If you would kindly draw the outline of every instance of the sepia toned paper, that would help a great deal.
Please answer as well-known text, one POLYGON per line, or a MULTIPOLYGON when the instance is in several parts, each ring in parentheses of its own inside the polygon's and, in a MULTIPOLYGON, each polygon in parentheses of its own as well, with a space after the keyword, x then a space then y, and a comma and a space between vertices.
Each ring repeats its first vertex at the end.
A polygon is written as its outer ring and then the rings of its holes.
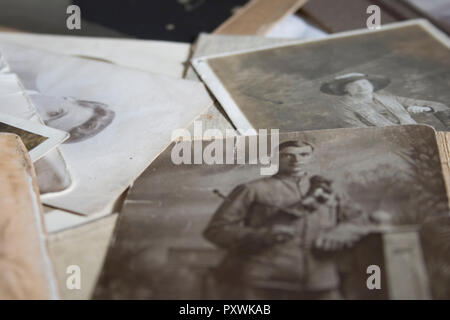
MULTIPOLYGON (((193 47, 192 59, 196 59, 207 56, 217 54, 234 52, 235 51, 248 50, 271 45, 291 43, 298 40, 290 39, 269 38, 260 36, 238 35, 207 34, 203 33, 199 37, 193 47)), ((214 106, 209 109, 207 113, 201 115, 197 120, 202 122, 203 129, 205 130, 210 128, 221 130, 224 134, 226 129, 234 130, 234 128, 225 112, 217 101, 214 106)), ((186 72, 185 78, 187 79, 201 81, 191 65, 186 72)), ((193 128, 191 127, 191 133, 193 133, 193 128)))
POLYGON ((450 133, 444 132, 437 132, 436 135, 438 145, 440 154, 440 158, 443 169, 445 181, 446 181, 447 191, 450 200, 450 133))
POLYGON ((0 224, 0 299, 14 300, 23 299, 55 299, 59 296, 47 247, 47 239, 43 222, 42 210, 34 170, 26 150, 20 139, 15 134, 0 133, 0 195, 1 211, 0 224))
MULTIPOLYGON (((291 43, 299 41, 295 39, 289 39, 269 38, 261 36, 249 35, 233 35, 211 34, 201 33, 193 47, 193 53, 191 59, 196 59, 212 55, 228 53, 239 51, 248 50, 274 45, 279 45, 291 43)), ((192 80, 200 80, 193 69, 190 67, 187 72, 186 78, 192 80)))
POLYGON ((54 262, 61 298, 67 300, 85 300, 90 298, 102 266, 117 218, 117 214, 113 214, 69 229, 50 234, 49 237, 49 251, 54 262), (73 265, 80 267, 81 275, 80 290, 70 290, 66 284, 68 278, 67 267, 73 265))
POLYGON ((376 31, 367 30, 340 34, 324 39, 231 54, 224 54, 194 60, 194 66, 237 128, 242 131, 264 128, 278 128, 283 131, 311 130, 332 128, 395 125, 422 123, 433 126, 436 130, 445 131, 449 128, 450 99, 447 88, 450 80, 449 42, 447 37, 425 21, 416 21, 390 25, 376 31))
MULTIPOLYGON (((280 171, 273 176, 260 176, 260 165, 237 164, 191 165, 187 164, 175 165, 171 161, 173 145, 160 155, 134 184, 125 203, 94 297, 98 299, 426 299, 448 299, 450 295, 449 279, 447 273, 449 254, 446 240, 450 229, 448 199, 434 130, 427 126, 407 125, 378 128, 337 129, 280 134, 280 145, 298 143, 298 147, 284 147, 279 153, 298 154, 297 162, 280 163, 280 171), (370 290, 367 284, 369 266, 378 266, 381 271, 381 290, 370 290)), ((213 141, 203 141, 203 151, 213 141)))
MULTIPOLYGON (((296 41, 294 40, 276 39, 259 36, 248 36, 242 35, 238 36, 232 35, 226 35, 206 34, 202 33, 199 37, 193 49, 192 59, 194 59, 214 54, 237 51, 247 49, 251 49, 271 44, 281 44, 296 41)), ((210 108, 207 113, 203 114, 195 120, 202 122, 203 129, 220 129, 224 134, 226 129, 235 130, 219 103, 216 102, 215 105, 210 108)), ((201 81, 191 66, 188 67, 185 78, 192 80, 201 81)), ((193 128, 191 127, 191 133, 193 133, 193 128)))
POLYGON ((186 127, 199 114, 213 103, 203 85, 195 82, 154 75, 112 65, 107 63, 53 54, 42 51, 7 43, 1 43, 0 47, 7 59, 12 71, 18 74, 44 121, 48 126, 69 132, 71 137, 59 148, 66 160, 74 182, 70 189, 62 193, 48 194, 43 197, 43 202, 48 205, 85 215, 104 213, 110 213, 108 209, 120 195, 158 154, 170 143, 173 130, 186 127))
POLYGON ((29 153, 30 157, 33 162, 38 160, 69 138, 69 134, 65 132, 48 127, 31 120, 27 120, 11 116, 0 112, 0 132, 5 133, 12 133, 18 135, 21 139, 29 153))

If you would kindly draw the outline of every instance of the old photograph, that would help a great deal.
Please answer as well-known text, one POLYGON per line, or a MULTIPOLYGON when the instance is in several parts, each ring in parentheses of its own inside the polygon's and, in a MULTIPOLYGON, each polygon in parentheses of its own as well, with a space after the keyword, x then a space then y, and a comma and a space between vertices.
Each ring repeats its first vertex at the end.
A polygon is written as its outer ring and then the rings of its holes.
POLYGON ((20 119, 6 114, 0 113, 0 132, 5 133, 10 133, 18 135, 21 139, 29 153, 32 161, 37 161, 49 152, 68 139, 69 134, 63 131, 54 129, 29 120, 20 119))
MULTIPOLYGON (((7 133, 12 133, 18 135, 21 139, 25 146, 28 151, 30 151, 43 142, 48 139, 47 137, 13 126, 3 122, 0 122, 0 132, 7 133)), ((1 119, 1 114, 0 117, 1 119)))
POLYGON ((193 60, 194 67, 217 98, 236 127, 242 130, 266 128, 278 128, 283 131, 296 131, 354 127, 384 126, 410 124, 428 124, 441 131, 450 131, 450 93, 448 89, 450 82, 450 60, 448 39, 429 23, 421 20, 388 25, 376 31, 364 30, 334 35, 325 39, 244 51, 232 54, 222 54, 193 60))
POLYGON ((47 205, 85 215, 105 213, 111 213, 113 204, 121 194, 171 141, 172 130, 186 127, 203 111, 212 105, 212 100, 202 84, 194 82, 166 77, 117 66, 110 63, 56 54, 3 41, 0 44, 0 49, 8 62, 11 70, 19 76, 31 100, 45 124, 70 133, 70 139, 59 148, 66 162, 73 181, 70 187, 60 192, 43 195, 43 202, 47 205))
MULTIPOLYGON (((31 101, 17 75, 9 72, 6 70, 2 74, 0 70, 0 113, 7 114, 19 118, 32 121, 40 125, 45 125, 38 113, 36 108, 31 101)), ((67 165, 58 147, 37 161, 33 163, 35 167, 40 193, 43 194, 57 192, 65 190, 70 187, 72 180, 67 165)))
MULTIPOLYGON (((161 154, 133 185, 127 198, 94 295, 95 299, 435 299, 450 298, 450 278, 447 271, 450 255, 447 244, 450 227, 448 200, 434 131, 430 126, 407 125, 376 128, 351 128, 280 134, 277 153, 279 161, 278 172, 271 176, 260 176, 260 165, 186 164, 175 165, 172 161, 173 144, 161 154), (380 290, 369 290, 367 271, 374 266, 381 269, 380 290)), ((202 141, 205 148, 214 141, 202 141)))

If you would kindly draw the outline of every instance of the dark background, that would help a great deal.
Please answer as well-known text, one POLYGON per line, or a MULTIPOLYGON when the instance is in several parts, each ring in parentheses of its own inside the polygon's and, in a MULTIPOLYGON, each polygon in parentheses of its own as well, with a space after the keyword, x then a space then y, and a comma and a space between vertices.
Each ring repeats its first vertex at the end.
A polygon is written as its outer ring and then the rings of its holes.
POLYGON ((211 32, 231 16, 236 8, 246 4, 249 0, 71 0, 0 0, 0 25, 17 29, 42 33, 113 37, 125 37, 190 42, 194 40, 200 32, 211 32), (82 30, 67 30, 66 21, 69 16, 66 12, 67 7, 72 4, 76 4, 81 8, 82 30))

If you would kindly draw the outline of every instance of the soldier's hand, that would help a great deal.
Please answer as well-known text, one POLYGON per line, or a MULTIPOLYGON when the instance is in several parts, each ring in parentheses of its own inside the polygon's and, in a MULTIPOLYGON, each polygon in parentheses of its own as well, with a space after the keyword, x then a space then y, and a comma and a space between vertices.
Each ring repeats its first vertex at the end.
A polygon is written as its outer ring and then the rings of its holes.
POLYGON ((367 235, 368 231, 367 228, 362 228, 362 227, 350 224, 342 224, 331 230, 321 235, 316 239, 315 244, 316 248, 326 251, 335 251, 350 247, 352 246, 365 235, 367 235))
POLYGON ((291 226, 281 225, 274 225, 268 232, 268 239, 270 243, 281 243, 286 242, 292 239, 295 235, 295 230, 296 229, 291 226))

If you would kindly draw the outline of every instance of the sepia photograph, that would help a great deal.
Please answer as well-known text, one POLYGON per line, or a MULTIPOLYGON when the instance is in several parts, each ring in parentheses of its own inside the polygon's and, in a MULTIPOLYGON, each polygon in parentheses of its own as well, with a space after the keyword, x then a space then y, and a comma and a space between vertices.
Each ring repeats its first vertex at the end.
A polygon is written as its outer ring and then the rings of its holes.
POLYGON ((47 137, 18 128, 19 127, 12 126, 3 122, 0 122, 0 132, 5 133, 12 133, 17 135, 20 137, 26 148, 29 151, 33 150, 34 148, 48 139, 47 137))
MULTIPOLYGON (((175 165, 172 161, 173 144, 161 154, 133 185, 126 200, 94 295, 94 299, 262 299, 450 299, 450 277, 448 273, 450 221, 447 195, 434 131, 430 126, 406 125, 377 128, 349 128, 281 134, 278 148, 272 147, 279 159, 278 172, 271 176, 260 176, 260 165, 240 164, 185 164, 175 165), (368 284, 368 270, 375 267, 381 269, 380 290, 371 290, 368 284)), ((204 148, 215 140, 202 142, 204 148)), ((246 158, 252 158, 247 149, 246 158)))
MULTIPOLYGON (((89 300, 142 301, 125 310, 166 319, 243 318, 289 319, 293 316, 330 312, 335 318, 340 307, 349 316, 348 302, 411 300, 450 300, 450 0, 165 0, 0 0, 0 300, 89 300), (322 308, 317 304, 333 302, 333 308, 322 308)), ((446 314, 435 308, 422 308, 418 302, 405 307, 398 303, 404 318, 408 311, 417 316, 414 308, 446 314)), ((366 308, 371 315, 386 316, 386 308, 366 308)), ((102 314, 118 309, 100 307, 102 314)))
POLYGON ((194 59, 193 64, 199 74, 216 97, 236 127, 241 130, 271 128, 278 128, 285 132, 323 129, 418 124, 428 124, 441 131, 450 131, 450 68, 449 41, 440 31, 424 20, 415 20, 383 26, 376 31, 364 30, 333 35, 324 39, 276 46, 194 59))
POLYGON ((5 133, 11 133, 19 136, 29 153, 32 161, 37 161, 53 149, 68 139, 69 134, 63 131, 54 129, 30 120, 26 120, 14 117, 6 114, 0 113, 0 132, 5 133))

